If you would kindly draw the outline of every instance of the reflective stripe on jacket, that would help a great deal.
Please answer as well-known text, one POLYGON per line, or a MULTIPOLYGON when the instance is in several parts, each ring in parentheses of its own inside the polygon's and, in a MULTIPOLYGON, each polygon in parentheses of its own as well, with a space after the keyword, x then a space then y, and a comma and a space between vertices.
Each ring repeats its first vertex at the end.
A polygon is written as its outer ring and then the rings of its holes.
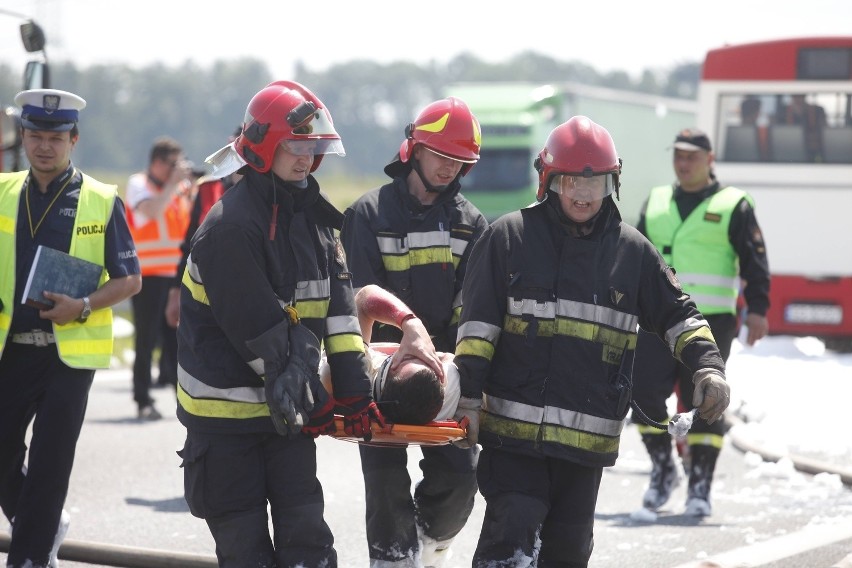
POLYGON ((725 187, 700 203, 685 219, 681 219, 671 185, 653 188, 650 194, 645 215, 646 230, 648 237, 661 253, 668 264, 674 268, 683 287, 703 314, 736 313, 736 302, 740 289, 739 266, 736 252, 729 240, 729 229, 731 217, 738 203, 745 197, 751 204, 751 198, 743 191, 734 187, 725 187))
MULTIPOLYGON (((74 224, 69 253, 73 256, 104 266, 105 234, 111 216, 116 195, 116 186, 101 183, 84 174, 74 224)), ((85 323, 73 321, 64 325, 52 324, 59 354, 62 361, 70 367, 92 369, 109 368, 113 347, 113 320, 111 307, 94 311, 85 323)), ((0 272, 13 276, 4 279, 0 293, 4 309, 0 315, 0 355, 11 325, 15 285, 15 246, 17 213, 22 186, 28 172, 17 172, 13 174, 0 174, 0 260, 0 272)), ((103 270, 99 286, 108 279, 107 272, 103 270)))

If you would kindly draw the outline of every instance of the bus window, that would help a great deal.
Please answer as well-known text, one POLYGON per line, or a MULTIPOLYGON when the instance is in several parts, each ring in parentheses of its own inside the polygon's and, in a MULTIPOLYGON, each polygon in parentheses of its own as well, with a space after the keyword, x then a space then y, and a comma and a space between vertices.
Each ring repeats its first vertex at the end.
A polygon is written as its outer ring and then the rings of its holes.
POLYGON ((725 93, 719 96, 719 114, 717 136, 720 146, 717 159, 729 162, 815 163, 852 164, 852 92, 812 92, 806 93, 725 93))

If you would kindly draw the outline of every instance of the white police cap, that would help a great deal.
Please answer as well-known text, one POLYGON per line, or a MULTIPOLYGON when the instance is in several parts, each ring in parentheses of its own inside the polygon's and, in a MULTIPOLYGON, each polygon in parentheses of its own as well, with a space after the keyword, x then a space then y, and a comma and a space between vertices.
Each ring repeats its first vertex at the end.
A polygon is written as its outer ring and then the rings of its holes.
POLYGON ((86 101, 79 96, 69 92, 55 89, 33 89, 18 93, 15 97, 15 104, 21 108, 21 119, 22 125, 25 129, 64 132, 71 130, 78 121, 79 113, 86 105, 86 101))

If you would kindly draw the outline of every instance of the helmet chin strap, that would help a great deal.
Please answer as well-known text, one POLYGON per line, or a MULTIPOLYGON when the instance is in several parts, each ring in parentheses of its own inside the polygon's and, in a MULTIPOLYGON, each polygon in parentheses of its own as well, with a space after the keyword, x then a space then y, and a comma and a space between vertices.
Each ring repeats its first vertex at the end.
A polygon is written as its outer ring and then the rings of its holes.
POLYGON ((429 183, 422 171, 418 160, 417 160, 412 157, 410 161, 412 169, 416 172, 425 188, 427 192, 438 193, 444 193, 450 189, 458 179, 460 174, 456 176, 453 181, 445 185, 436 186, 429 183))

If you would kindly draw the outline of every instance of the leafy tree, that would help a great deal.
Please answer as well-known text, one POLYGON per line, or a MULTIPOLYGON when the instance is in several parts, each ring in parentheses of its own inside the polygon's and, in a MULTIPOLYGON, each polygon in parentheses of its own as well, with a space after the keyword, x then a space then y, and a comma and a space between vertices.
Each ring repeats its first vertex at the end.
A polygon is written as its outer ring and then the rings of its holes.
MULTIPOLYGON (((252 58, 218 61, 206 69, 188 60, 176 66, 159 63, 139 68, 112 64, 79 68, 70 62, 51 62, 52 86, 80 94, 88 103, 81 126, 81 139, 73 160, 84 170, 117 172, 121 178, 146 166, 150 145, 158 135, 171 135, 183 145, 188 158, 198 163, 226 143, 228 137, 243 120, 247 103, 258 90, 274 80, 264 62, 252 58)), ((430 62, 424 65, 403 61, 382 64, 368 60, 351 60, 317 73, 298 63, 292 79, 309 86, 329 108, 348 155, 343 160, 329 159, 323 162, 323 171, 345 175, 381 177, 383 168, 395 155, 403 138, 405 127, 427 103, 442 97, 447 84, 478 81, 573 82, 686 98, 695 98, 701 64, 685 62, 668 71, 645 69, 635 80, 625 71, 611 71, 603 74, 580 60, 559 61, 552 56, 526 51, 498 63, 488 63, 469 53, 461 53, 446 63, 430 62)), ((0 61, 0 102, 9 106, 20 87, 22 74, 0 61)))

